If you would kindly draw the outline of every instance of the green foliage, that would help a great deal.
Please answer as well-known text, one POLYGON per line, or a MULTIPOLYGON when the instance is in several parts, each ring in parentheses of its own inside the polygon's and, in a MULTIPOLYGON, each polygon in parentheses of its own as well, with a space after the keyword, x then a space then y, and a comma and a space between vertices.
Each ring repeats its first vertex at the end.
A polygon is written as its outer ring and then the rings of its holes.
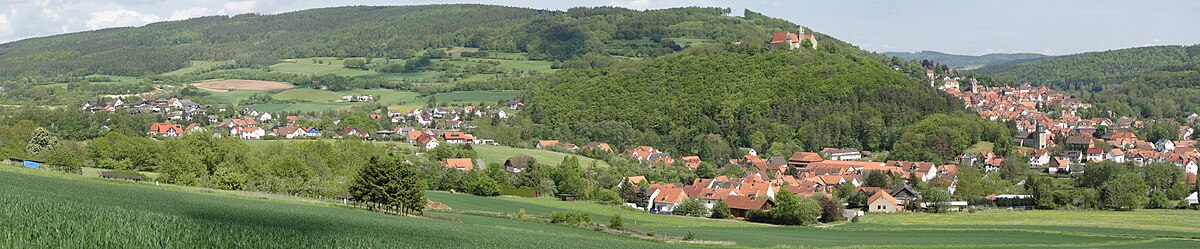
POLYGON ((402 158, 392 157, 377 158, 372 157, 349 189, 351 196, 357 201, 380 204, 401 212, 402 214, 419 213, 425 207, 426 201, 424 196, 425 184, 416 177, 417 172, 412 165, 405 163, 402 158))
MULTIPOLYGON (((555 131, 563 131, 577 120, 608 120, 625 123, 644 134, 637 143, 650 144, 670 153, 699 155, 706 160, 719 161, 733 154, 731 148, 762 143, 794 141, 804 148, 837 147, 856 147, 869 150, 889 150, 902 125, 911 124, 927 114, 957 112, 955 100, 927 89, 913 79, 897 73, 871 60, 839 53, 789 53, 781 52, 753 54, 713 51, 707 54, 679 53, 650 60, 626 63, 603 69, 561 71, 546 83, 529 89, 527 101, 529 115, 535 123, 546 125, 555 131), (750 134, 763 133, 765 140, 749 141, 750 134), (753 91, 732 91, 728 89, 757 89, 753 91), (703 82, 694 82, 702 74, 703 82), (634 85, 621 82, 640 82, 634 85)), ((968 127, 950 126, 956 129, 975 129, 961 133, 963 143, 982 139, 982 131, 973 120, 968 127)), ((564 134, 554 133, 537 136, 548 137, 564 134)), ((569 132, 564 132, 567 137, 577 136, 569 132)))
POLYGON ((763 214, 756 214, 753 209, 746 219, 755 222, 762 222, 781 225, 801 225, 806 226, 815 223, 822 210, 821 204, 818 201, 811 198, 800 198, 790 191, 782 190, 775 194, 775 205, 770 211, 765 213, 768 218, 762 217, 763 214))
POLYGON ((360 69, 365 69, 366 63, 366 61, 362 59, 354 58, 352 59, 348 59, 344 61, 343 60, 343 65, 345 68, 360 69))
POLYGON ((1000 123, 978 118, 970 114, 949 115, 935 114, 926 117, 919 122, 907 127, 897 141, 894 148, 889 155, 889 159, 916 161, 929 161, 939 164, 952 161, 964 150, 981 141, 1000 143, 1011 140, 1011 135, 1007 127, 1000 123))
POLYGON ((673 214, 677 215, 681 215, 697 217, 701 217, 706 215, 707 211, 706 211, 703 203, 699 199, 691 198, 686 198, 680 205, 674 209, 673 214))
POLYGON ((26 150, 29 155, 40 155, 45 152, 50 150, 59 145, 59 139, 46 129, 41 127, 39 127, 34 129, 27 146, 26 150))
POLYGON ((591 223, 591 217, 588 213, 575 211, 563 211, 561 212, 556 212, 552 213, 550 218, 550 222, 554 224, 563 224, 570 225, 587 224, 591 223))
POLYGON ((690 7, 645 11, 609 7, 589 8, 573 8, 567 11, 551 11, 499 6, 457 4, 441 5, 372 7, 360 6, 316 9, 272 15, 241 15, 234 17, 204 17, 140 27, 76 33, 43 38, 36 41, 19 41, 0 50, 5 56, 0 62, 0 77, 33 76, 83 75, 96 73, 131 76, 168 72, 189 66, 192 60, 237 61, 231 67, 260 68, 284 59, 325 56, 342 58, 359 57, 409 58, 420 53, 429 58, 449 57, 441 48, 460 46, 499 52, 527 52, 531 59, 569 60, 590 53, 605 52, 609 49, 637 51, 634 56, 657 56, 676 51, 679 47, 665 38, 686 36, 727 42, 788 27, 782 23, 741 22, 724 16, 726 9, 690 7), (652 40, 664 42, 632 45, 624 41, 652 40), (697 23, 702 25, 677 25, 682 23, 697 23))
MULTIPOLYGON (((845 221, 844 208, 837 199, 831 199, 824 195, 819 195, 815 197, 821 206, 820 215, 819 221, 826 223, 837 221, 845 221)), ((847 184, 840 184, 843 185, 849 185, 847 184)))
POLYGON ((864 186, 871 187, 890 188, 892 185, 889 177, 885 171, 877 170, 871 170, 866 173, 864 182, 864 186))
POLYGON ((714 204, 714 205, 709 216, 710 218, 719 219, 728 219, 734 217, 728 205, 724 200, 721 200, 714 204))
POLYGON ((82 168, 86 166, 90 166, 87 157, 81 156, 85 154, 84 147, 76 142, 67 141, 60 144, 47 151, 43 152, 42 156, 46 163, 48 168, 50 169, 77 174, 82 174, 82 168))
POLYGON ((609 228, 617 229, 621 229, 624 228, 624 225, 622 217, 618 214, 613 216, 609 219, 609 228))
POLYGON ((485 174, 480 174, 476 172, 469 173, 471 179, 468 181, 466 189, 470 194, 481 196, 495 196, 499 195, 501 191, 499 183, 487 175, 485 174))

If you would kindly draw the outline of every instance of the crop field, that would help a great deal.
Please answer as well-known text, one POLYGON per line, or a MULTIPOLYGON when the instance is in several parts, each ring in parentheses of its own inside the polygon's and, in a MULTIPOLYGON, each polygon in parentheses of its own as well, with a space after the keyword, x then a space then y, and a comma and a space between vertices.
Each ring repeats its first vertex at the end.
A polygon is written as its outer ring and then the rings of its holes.
POLYGON ((218 92, 233 90, 247 90, 270 91, 278 91, 288 89, 293 87, 293 85, 287 83, 279 82, 252 80, 220 80, 216 81, 209 81, 192 84, 200 88, 212 90, 218 92))
MULTIPOLYGON (((503 164, 509 157, 526 155, 535 158, 539 163, 552 165, 556 165, 562 161, 565 156, 576 156, 574 155, 546 150, 514 148, 505 146, 497 146, 477 145, 472 147, 485 162, 489 164, 493 162, 503 164)), ((599 167, 609 167, 608 163, 606 162, 585 157, 579 156, 580 162, 580 166, 585 167, 590 167, 594 163, 599 167)))
POLYGON ((456 220, 443 220, 403 217, 319 203, 276 199, 269 196, 253 196, 227 192, 93 179, 50 172, 4 166, 0 171, 0 248, 58 248, 91 247, 114 248, 187 248, 198 247, 249 248, 632 248, 667 248, 680 246, 633 239, 589 230, 499 218, 449 214, 456 220))
POLYGON ((542 215, 565 210, 581 211, 591 213, 594 221, 604 223, 613 215, 621 215, 626 225, 634 229, 679 237, 693 231, 700 240, 736 242, 736 246, 767 247, 992 247, 1017 248, 1040 247, 1115 247, 1138 248, 1197 248, 1200 244, 1200 212, 1183 210, 1140 210, 1132 212, 1085 211, 998 211, 933 215, 929 214, 869 214, 858 223, 836 223, 825 228, 771 226, 738 221, 720 220, 650 214, 582 201, 566 202, 551 198, 486 197, 439 192, 427 192, 427 198, 446 204, 453 209, 514 213, 523 208, 529 214, 542 215))

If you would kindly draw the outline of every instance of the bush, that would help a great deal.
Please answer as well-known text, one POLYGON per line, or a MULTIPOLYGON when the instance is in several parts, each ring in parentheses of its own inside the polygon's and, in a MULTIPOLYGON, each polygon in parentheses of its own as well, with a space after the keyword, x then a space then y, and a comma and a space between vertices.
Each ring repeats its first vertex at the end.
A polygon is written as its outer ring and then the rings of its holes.
POLYGON ((730 209, 728 205, 725 201, 721 200, 716 203, 711 211, 710 218, 721 219, 725 219, 732 218, 733 216, 730 209))
POLYGON ((771 220, 770 214, 768 212, 757 210, 750 210, 745 217, 747 221, 762 223, 769 223, 771 220))
POLYGON ((573 225, 591 223, 591 216, 587 213, 575 211, 561 211, 552 213, 551 218, 551 223, 556 224, 564 224, 573 225))
POLYGON ((688 241, 695 240, 696 235, 695 234, 694 232, 690 231, 688 231, 686 235, 683 239, 683 240, 688 241))
POLYGON ((619 229, 624 228, 623 224, 623 220, 621 216, 619 215, 615 215, 610 218, 609 223, 609 227, 615 229, 619 229))
POLYGON ((676 208, 673 213, 677 215, 685 215, 697 217, 703 216, 707 212, 705 212, 703 203, 697 199, 692 198, 688 198, 683 201, 683 203, 676 208))
POLYGON ((599 188, 595 188, 590 198, 602 204, 607 204, 611 205, 622 204, 623 200, 617 192, 609 189, 599 188))

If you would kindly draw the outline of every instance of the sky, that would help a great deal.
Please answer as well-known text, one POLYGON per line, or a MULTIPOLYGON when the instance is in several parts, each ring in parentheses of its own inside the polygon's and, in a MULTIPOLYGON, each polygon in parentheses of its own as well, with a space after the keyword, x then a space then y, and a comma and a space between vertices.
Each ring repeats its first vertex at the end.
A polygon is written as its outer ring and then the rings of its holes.
POLYGON ((785 19, 876 52, 933 50, 958 54, 971 54, 1027 52, 1057 55, 1153 45, 1200 45, 1200 1, 1182 0, 1062 0, 1007 0, 1003 1, 943 0, 908 1, 904 0, 830 0, 819 1, 709 0, 525 0, 430 1, 412 0, 393 1, 375 0, 48 0, 0 0, 7 11, 0 12, 0 42, 10 42, 29 38, 115 27, 141 26, 149 23, 203 16, 251 13, 274 14, 313 8, 355 5, 404 5, 446 3, 478 3, 560 10, 576 6, 618 6, 636 9, 652 9, 686 6, 711 6, 731 8, 738 16, 746 9, 785 19))

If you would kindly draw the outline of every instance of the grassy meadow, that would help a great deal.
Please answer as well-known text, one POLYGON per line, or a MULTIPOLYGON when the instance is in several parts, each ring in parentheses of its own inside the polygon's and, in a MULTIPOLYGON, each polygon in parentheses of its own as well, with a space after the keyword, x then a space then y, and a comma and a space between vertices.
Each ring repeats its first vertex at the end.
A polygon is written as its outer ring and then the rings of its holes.
POLYGON ((1200 212, 1185 210, 1140 210, 1132 212, 1094 211, 994 211, 972 213, 932 214, 869 214, 857 223, 836 223, 826 227, 784 227, 735 221, 649 214, 617 207, 585 202, 565 202, 550 198, 486 197, 438 192, 428 192, 427 197, 458 210, 475 210, 514 213, 523 208, 528 214, 541 215, 567 210, 589 212, 595 222, 604 223, 613 215, 622 215, 625 225, 633 229, 674 236, 683 236, 692 231, 699 240, 735 242, 740 247, 939 247, 947 248, 984 247, 1014 248, 1051 247, 1195 248, 1200 245, 1200 212))
POLYGON ((0 175, 0 248, 60 248, 89 247, 112 248, 183 248, 206 247, 239 248, 578 248, 667 248, 680 246, 633 239, 590 230, 500 218, 452 214, 450 220, 394 216, 336 205, 274 197, 269 195, 244 195, 240 193, 96 179, 39 170, 23 169, 3 165, 0 175))
POLYGON ((528 215, 548 215, 557 211, 583 211, 591 214, 594 223, 606 224, 611 217, 620 215, 629 229, 676 237, 694 233, 699 240, 733 243, 731 247, 776 247, 781 248, 814 247, 1028 248, 1035 247, 1195 248, 1200 245, 1200 212, 1190 210, 1084 211, 990 211, 944 214, 871 214, 854 223, 842 222, 820 227, 787 227, 735 221, 650 214, 586 201, 566 202, 551 198, 483 197, 428 190, 426 197, 451 207, 450 211, 429 210, 437 219, 388 215, 307 199, 269 194, 215 190, 112 180, 4 165, 0 167, 0 247, 193 247, 199 245, 235 247, 502 248, 662 248, 700 245, 659 243, 578 228, 460 213, 466 211, 516 213, 523 208, 528 215))
MULTIPOLYGON (((539 163, 552 165, 556 165, 562 161, 565 156, 575 156, 570 154, 546 150, 517 148, 502 146, 477 145, 472 147, 484 161, 490 164, 494 162, 503 164, 509 157, 526 155, 535 158, 539 163)), ((607 162, 581 156, 579 156, 581 167, 590 167, 594 163, 599 167, 609 167, 607 162)))

